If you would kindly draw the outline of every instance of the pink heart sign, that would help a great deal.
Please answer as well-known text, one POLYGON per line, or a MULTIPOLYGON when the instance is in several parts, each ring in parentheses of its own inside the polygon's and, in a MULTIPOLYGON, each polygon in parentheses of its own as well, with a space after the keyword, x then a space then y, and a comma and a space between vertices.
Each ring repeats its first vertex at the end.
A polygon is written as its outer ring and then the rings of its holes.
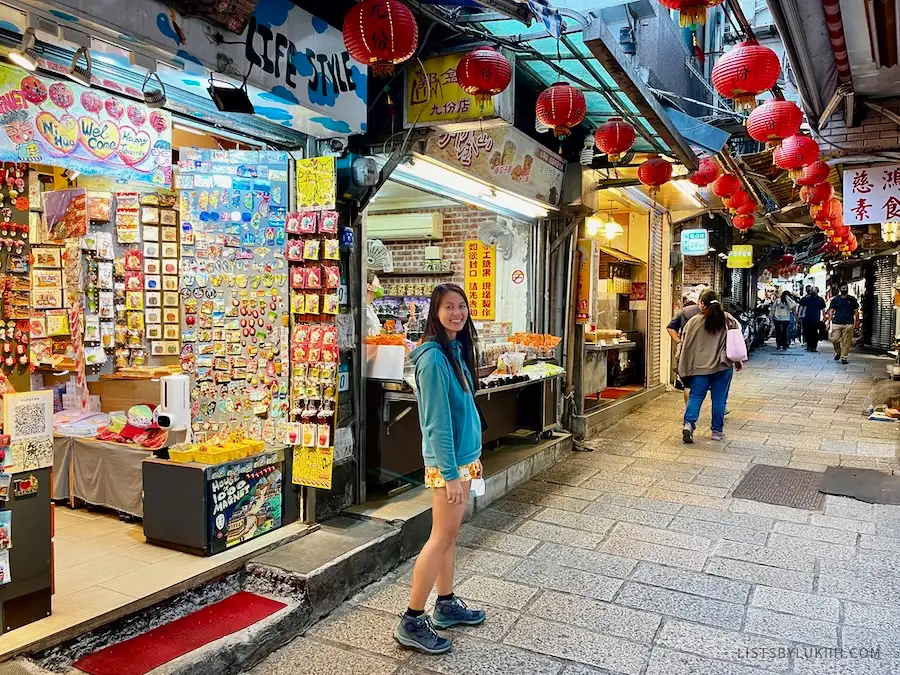
POLYGON ((37 130, 46 142, 58 153, 62 155, 69 155, 75 148, 78 141, 78 129, 76 119, 70 115, 66 114, 59 119, 52 113, 44 111, 37 115, 35 122, 37 130))
POLYGON ((120 158, 127 164, 131 166, 135 166, 141 162, 149 155, 151 148, 151 139, 149 133, 142 131, 138 131, 128 126, 120 128, 120 142, 117 152, 120 158))
POLYGON ((106 159, 118 150, 120 142, 120 132, 112 121, 99 121, 89 117, 80 117, 78 121, 79 142, 94 156, 102 160, 106 159))

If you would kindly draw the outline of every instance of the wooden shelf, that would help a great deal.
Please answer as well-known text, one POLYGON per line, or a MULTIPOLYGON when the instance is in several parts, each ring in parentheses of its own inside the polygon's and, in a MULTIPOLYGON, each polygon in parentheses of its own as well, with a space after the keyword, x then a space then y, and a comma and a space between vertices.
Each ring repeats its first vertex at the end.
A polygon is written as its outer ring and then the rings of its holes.
POLYGON ((431 276, 438 277, 451 276, 454 274, 454 270, 446 271, 422 270, 404 270, 398 271, 396 270, 392 272, 376 272, 376 275, 380 278, 407 276, 431 276))

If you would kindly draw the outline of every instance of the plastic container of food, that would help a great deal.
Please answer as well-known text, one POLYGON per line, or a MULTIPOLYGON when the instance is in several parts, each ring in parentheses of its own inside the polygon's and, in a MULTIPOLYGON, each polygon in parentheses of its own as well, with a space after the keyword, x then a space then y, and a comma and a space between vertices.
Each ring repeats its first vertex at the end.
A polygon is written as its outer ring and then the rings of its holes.
POLYGON ((195 461, 195 452, 193 448, 176 449, 175 447, 169 449, 169 457, 171 461, 178 463, 189 463, 195 461))

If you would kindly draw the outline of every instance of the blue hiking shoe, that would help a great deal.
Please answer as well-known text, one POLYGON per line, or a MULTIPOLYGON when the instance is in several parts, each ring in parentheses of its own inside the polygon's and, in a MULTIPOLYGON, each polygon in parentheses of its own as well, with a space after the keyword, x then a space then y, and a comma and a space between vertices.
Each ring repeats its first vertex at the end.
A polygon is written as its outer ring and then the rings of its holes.
POLYGON ((433 622, 436 628, 441 629, 446 629, 457 625, 476 626, 481 624, 485 621, 486 615, 484 611, 471 609, 460 599, 455 596, 452 599, 444 601, 438 601, 433 612, 433 622))
POLYGON ((400 645, 431 655, 436 655, 448 652, 453 647, 450 639, 438 635, 430 617, 424 614, 419 617, 411 617, 404 614, 394 633, 394 638, 400 645))

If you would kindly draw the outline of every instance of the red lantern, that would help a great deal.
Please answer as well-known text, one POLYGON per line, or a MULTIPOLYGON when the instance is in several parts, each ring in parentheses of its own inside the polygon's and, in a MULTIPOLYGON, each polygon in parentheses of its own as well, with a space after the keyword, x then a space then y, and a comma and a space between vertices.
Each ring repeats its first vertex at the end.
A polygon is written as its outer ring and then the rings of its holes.
POLYGON ((791 178, 795 180, 800 177, 803 168, 818 160, 819 156, 819 146, 812 138, 798 133, 785 139, 779 147, 775 149, 773 155, 775 165, 779 168, 788 171, 791 178))
POLYGON ((737 209, 750 201, 750 196, 742 189, 740 189, 730 196, 723 199, 723 203, 725 207, 735 212, 737 209))
POLYGON ((794 256, 789 253, 785 253, 781 258, 779 262, 781 266, 786 267, 792 265, 794 261, 794 256))
POLYGON ((732 223, 734 227, 741 231, 746 231, 752 228, 755 222, 753 215, 747 214, 740 214, 732 217, 732 223))
POLYGON ((720 4, 722 0, 658 0, 662 6, 679 12, 679 20, 681 28, 686 28, 693 25, 704 25, 706 20, 706 13, 708 8, 720 4))
POLYGON ((608 155, 610 162, 618 162, 624 154, 632 148, 636 139, 636 134, 632 125, 618 117, 614 117, 599 126, 595 133, 595 144, 600 151, 608 155))
POLYGON ((855 236, 851 234, 851 237, 849 243, 849 252, 851 253, 856 251, 858 247, 858 241, 855 236))
POLYGON ((672 164, 659 157, 651 157, 642 163, 638 168, 637 175, 641 183, 651 188, 651 193, 658 192, 659 188, 670 180, 672 176, 673 170, 672 164))
POLYGON ((843 222, 843 206, 841 201, 836 198, 832 197, 818 206, 812 206, 809 211, 815 220, 824 223, 832 223, 843 222))
POLYGON ((717 179, 720 173, 718 165, 714 159, 708 157, 700 160, 698 168, 689 179, 694 184, 700 187, 705 187, 717 179))
POLYGON ((776 84, 780 71, 780 63, 777 55, 769 48, 759 45, 757 41, 751 39, 740 43, 721 57, 714 67, 711 76, 714 87, 723 97, 733 99, 738 110, 753 108, 757 95, 772 88, 776 84))
POLYGON ((736 209, 736 213, 740 215, 749 215, 754 213, 757 209, 759 205, 756 201, 752 199, 748 199, 746 203, 736 209))
POLYGON ((365 0, 351 8, 345 17, 343 27, 344 41, 348 51, 355 60, 372 67, 374 76, 385 76, 393 73, 393 66, 404 62, 411 58, 418 45, 418 27, 414 16, 410 9, 397 0, 365 0))
POLYGON ((822 160, 818 160, 803 168, 800 176, 796 181, 798 185, 805 186, 810 186, 829 181, 830 171, 830 166, 822 160))
POLYGON ((733 174, 726 173, 718 177, 712 184, 712 190, 713 194, 721 199, 729 197, 742 188, 739 179, 733 174))
POLYGON ((579 90, 566 83, 555 83, 540 94, 537 102, 536 111, 538 121, 551 129, 557 138, 564 138, 571 133, 571 129, 581 123, 586 115, 586 102, 584 94, 579 90))
POLYGON ((834 197, 834 188, 830 183, 824 182, 809 187, 801 188, 801 193, 805 188, 807 197, 806 202, 811 205, 819 206, 834 197))
POLYGON ((474 96, 482 105, 493 96, 501 93, 509 86, 512 76, 512 69, 508 60, 496 50, 490 47, 478 47, 463 57, 458 64, 456 70, 457 82, 460 88, 467 93, 474 96))
POLYGON ((745 124, 747 133, 751 138, 767 145, 776 147, 784 139, 798 133, 803 119, 803 114, 800 108, 793 102, 775 99, 770 99, 750 112, 745 124))

